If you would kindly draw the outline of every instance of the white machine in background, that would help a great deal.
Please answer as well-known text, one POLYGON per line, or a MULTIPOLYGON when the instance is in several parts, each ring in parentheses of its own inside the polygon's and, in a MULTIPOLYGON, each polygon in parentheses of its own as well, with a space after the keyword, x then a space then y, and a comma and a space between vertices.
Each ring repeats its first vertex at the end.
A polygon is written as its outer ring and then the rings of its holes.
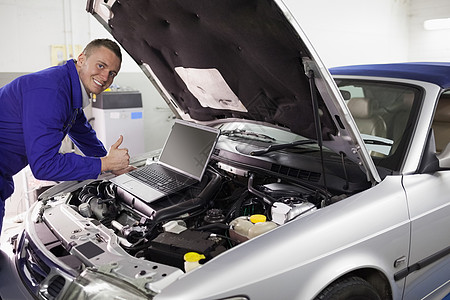
POLYGON ((92 102, 92 116, 94 119, 92 123, 98 137, 103 143, 106 149, 109 150, 110 146, 116 142, 120 135, 123 135, 124 140, 120 148, 128 148, 130 156, 132 157, 145 152, 144 137, 144 123, 142 101, 141 93, 137 91, 105 91, 97 96, 92 102))

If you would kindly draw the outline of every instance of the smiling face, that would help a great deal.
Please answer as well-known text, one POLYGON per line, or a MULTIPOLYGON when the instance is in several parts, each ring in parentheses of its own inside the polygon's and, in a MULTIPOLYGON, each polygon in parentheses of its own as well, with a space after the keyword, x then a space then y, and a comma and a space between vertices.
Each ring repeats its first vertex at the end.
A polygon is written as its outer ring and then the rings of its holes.
POLYGON ((102 92, 112 84, 114 77, 118 74, 121 65, 121 61, 114 52, 103 46, 93 48, 89 51, 90 53, 83 52, 78 57, 76 65, 79 76, 82 83, 88 94, 90 93, 97 94, 102 92))

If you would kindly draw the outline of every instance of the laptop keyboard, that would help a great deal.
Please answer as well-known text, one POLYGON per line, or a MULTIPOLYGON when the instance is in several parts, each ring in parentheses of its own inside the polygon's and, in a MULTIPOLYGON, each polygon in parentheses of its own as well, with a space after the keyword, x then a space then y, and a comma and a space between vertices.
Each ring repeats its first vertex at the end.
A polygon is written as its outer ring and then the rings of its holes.
POLYGON ((183 186, 183 183, 174 179, 167 175, 157 170, 146 167, 144 167, 129 173, 129 175, 136 178, 154 188, 164 193, 169 193, 183 186))

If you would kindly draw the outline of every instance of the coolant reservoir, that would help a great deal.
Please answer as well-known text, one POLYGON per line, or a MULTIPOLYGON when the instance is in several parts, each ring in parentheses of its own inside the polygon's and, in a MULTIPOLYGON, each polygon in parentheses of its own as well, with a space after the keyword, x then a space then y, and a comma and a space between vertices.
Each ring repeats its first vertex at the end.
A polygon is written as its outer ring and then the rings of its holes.
POLYGON ((248 240, 266 232, 277 227, 277 224, 271 221, 266 221, 266 216, 256 214, 258 215, 246 216, 242 216, 235 219, 230 223, 230 237, 235 240, 241 242, 248 240))

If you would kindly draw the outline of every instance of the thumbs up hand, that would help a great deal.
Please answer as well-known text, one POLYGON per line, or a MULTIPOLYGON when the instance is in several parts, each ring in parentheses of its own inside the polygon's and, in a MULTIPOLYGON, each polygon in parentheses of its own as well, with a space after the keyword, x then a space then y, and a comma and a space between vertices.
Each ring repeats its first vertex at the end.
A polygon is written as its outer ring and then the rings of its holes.
POLYGON ((102 172, 107 171, 113 171, 113 172, 121 170, 126 170, 129 166, 129 161, 130 157, 128 153, 128 148, 119 148, 123 141, 123 137, 121 134, 119 138, 111 147, 107 156, 101 158, 102 165, 101 170, 102 172))

